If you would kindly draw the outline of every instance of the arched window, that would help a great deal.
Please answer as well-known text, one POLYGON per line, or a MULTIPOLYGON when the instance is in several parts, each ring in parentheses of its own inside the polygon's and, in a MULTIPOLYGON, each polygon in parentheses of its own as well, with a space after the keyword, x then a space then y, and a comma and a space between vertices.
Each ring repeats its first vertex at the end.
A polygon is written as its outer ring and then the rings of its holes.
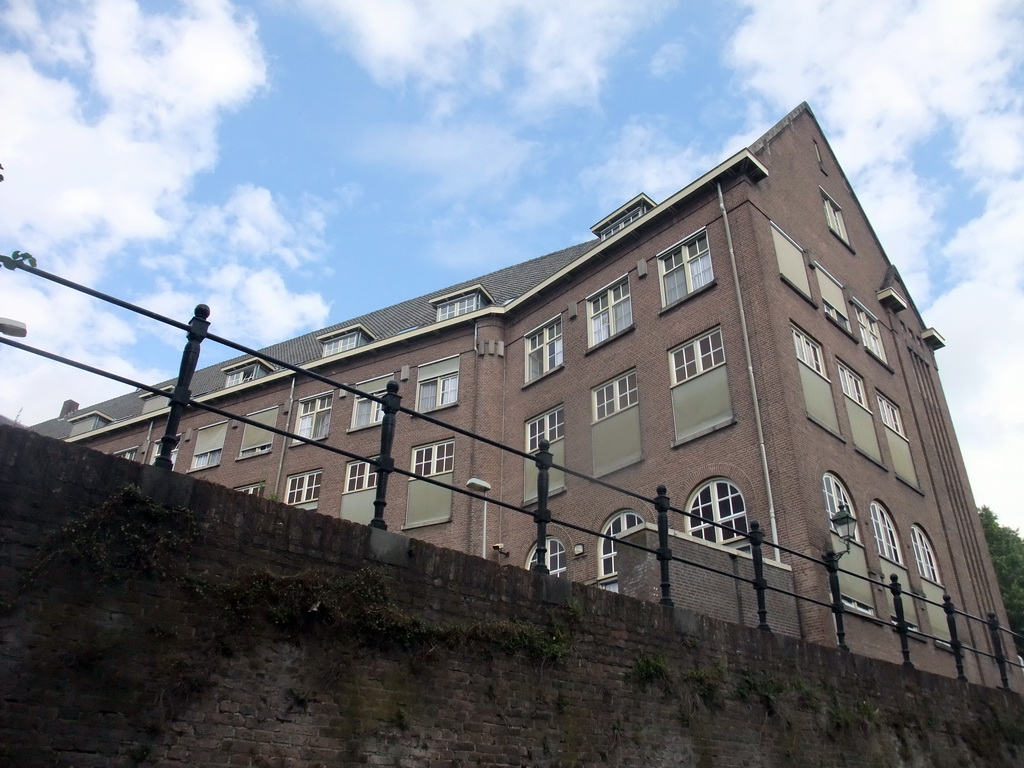
POLYGON ((872 501, 870 505, 870 516, 878 553, 882 557, 898 564, 902 565, 902 557, 896 529, 889 513, 879 501, 872 501))
POLYGON ((690 535, 712 542, 727 543, 743 538, 747 530, 745 504, 741 493, 737 487, 726 478, 717 478, 702 485, 691 498, 688 508, 689 515, 688 526, 690 535), (736 532, 719 528, 711 523, 717 523, 734 528, 736 532))
POLYGON ((924 578, 937 584, 941 583, 940 576, 933 548, 928 537, 922 529, 915 525, 911 529, 912 545, 919 573, 924 578))
MULTIPOLYGON (((847 490, 840 480, 829 472, 823 475, 823 491, 825 502, 825 509, 829 522, 830 528, 833 532, 837 532, 831 521, 840 512, 840 505, 844 505, 848 508, 850 515, 856 518, 856 513, 847 490)), ((860 541, 858 526, 854 525, 854 541, 860 541)))
MULTIPOLYGON (((560 577, 567 570, 567 559, 565 547, 559 539, 551 537, 546 540, 547 552, 547 564, 550 574, 560 577)), ((532 570, 537 562, 537 556, 536 545, 531 550, 527 567, 532 570)))
MULTIPOLYGON (((624 531, 643 524, 643 519, 635 512, 631 510, 625 510, 616 513, 609 518, 602 530, 603 535, 619 538, 624 531)), ((613 539, 600 539, 601 555, 599 566, 599 578, 605 579, 617 576, 617 569, 616 556, 617 552, 616 543, 613 539)), ((617 583, 605 582, 601 585, 608 590, 617 591, 617 583)))

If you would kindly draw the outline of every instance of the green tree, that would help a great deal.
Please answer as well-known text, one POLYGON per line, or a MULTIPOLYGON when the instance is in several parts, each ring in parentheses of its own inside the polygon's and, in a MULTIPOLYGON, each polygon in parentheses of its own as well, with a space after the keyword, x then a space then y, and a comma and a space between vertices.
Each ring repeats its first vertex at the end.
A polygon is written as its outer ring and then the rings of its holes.
MULTIPOLYGON (((981 507, 979 513, 1000 590, 1007 613, 1011 629, 1018 634, 1024 635, 1024 541, 1016 530, 1000 524, 995 514, 987 507, 981 507)), ((1017 653, 1024 656, 1024 642, 1017 640, 1017 653)))

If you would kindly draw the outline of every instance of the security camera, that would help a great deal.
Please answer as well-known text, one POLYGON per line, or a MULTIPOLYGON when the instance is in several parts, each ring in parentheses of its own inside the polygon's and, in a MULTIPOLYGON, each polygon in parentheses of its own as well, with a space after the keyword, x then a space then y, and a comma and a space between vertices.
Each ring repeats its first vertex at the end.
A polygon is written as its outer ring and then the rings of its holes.
POLYGON ((504 549, 504 544, 500 542, 492 545, 492 549, 493 549, 498 552, 502 552, 504 549))

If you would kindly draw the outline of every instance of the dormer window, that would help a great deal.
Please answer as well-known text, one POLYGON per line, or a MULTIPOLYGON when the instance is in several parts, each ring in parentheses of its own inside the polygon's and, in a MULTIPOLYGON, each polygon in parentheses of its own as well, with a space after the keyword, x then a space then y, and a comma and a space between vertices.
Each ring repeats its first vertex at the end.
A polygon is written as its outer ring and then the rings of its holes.
POLYGON ((372 337, 361 328, 350 328, 317 338, 322 343, 322 356, 326 357, 356 348, 368 344, 372 337))
POLYGON ((491 297, 481 285, 475 285, 456 294, 450 294, 432 299, 431 303, 436 305, 437 321, 447 320, 459 316, 471 313, 493 302, 491 297))
POLYGON ((261 378, 268 374, 270 370, 266 365, 258 361, 249 360, 232 367, 221 369, 226 373, 225 387, 232 387, 261 378))
POLYGON ((113 419, 100 411, 94 410, 67 419, 71 425, 70 436, 72 437, 101 428, 111 423, 113 419))
POLYGON ((591 231, 602 240, 608 239, 634 222, 656 206, 652 200, 644 194, 640 194, 603 219, 592 227, 591 231))

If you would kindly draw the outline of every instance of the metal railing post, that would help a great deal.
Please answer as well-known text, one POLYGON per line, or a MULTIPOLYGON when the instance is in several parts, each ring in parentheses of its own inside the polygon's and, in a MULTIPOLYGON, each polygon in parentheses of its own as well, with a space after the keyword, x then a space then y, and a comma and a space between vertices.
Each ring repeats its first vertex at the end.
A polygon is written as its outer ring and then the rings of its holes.
POLYGON ((771 628, 767 622, 766 593, 767 582, 764 576, 764 570, 762 546, 764 538, 764 534, 758 522, 752 521, 748 535, 751 547, 754 575, 753 585, 756 593, 758 621, 758 629, 767 632, 771 632, 771 628))
POLYGON ((204 304, 199 304, 195 308, 193 317, 190 322, 185 346, 183 352, 176 384, 170 395, 170 404, 165 433, 160 439, 159 451, 153 465, 168 470, 173 470, 172 454, 179 441, 178 430, 183 411, 191 398, 190 385, 199 359, 201 342, 206 337, 210 324, 207 319, 210 314, 210 308, 204 304))
POLYGON ((905 619, 905 615, 902 597, 902 591, 897 574, 891 574, 889 588, 893 597, 893 601, 896 615, 896 628, 900 638, 901 650, 903 658, 903 666, 908 667, 913 667, 910 657, 908 638, 908 627, 905 619))
POLYGON ((672 551, 669 547, 668 532, 669 528, 668 519, 668 512, 670 505, 670 498, 666 495, 667 489, 665 485, 658 485, 656 491, 657 495, 654 501, 657 517, 659 547, 656 555, 660 563, 661 587, 661 594, 660 605, 673 606, 674 604, 671 598, 671 588, 669 567, 672 557, 672 551))
POLYGON ((1002 687, 1009 690, 1009 683, 1007 675, 1005 655, 1004 656, 1000 634, 1000 625, 996 613, 990 612, 988 615, 988 624, 996 662, 999 670, 1002 687))
POLYGON ((955 617, 955 608, 952 602, 950 595, 946 594, 943 597, 943 609, 946 615, 947 625, 950 636, 950 643, 954 656, 957 672, 957 678, 963 681, 967 680, 964 669, 963 660, 962 644, 959 640, 955 617))
POLYGON ((398 393, 399 383, 393 379, 387 383, 386 392, 382 397, 382 406, 383 412, 380 445, 379 465, 377 471, 377 485, 374 502, 374 516, 368 525, 381 530, 387 530, 387 525, 384 519, 384 512, 387 505, 387 488, 390 475, 394 468, 394 460, 392 456, 392 450, 396 427, 396 415, 401 404, 401 397, 398 393))
POLYGON ((832 601, 832 610, 834 617, 839 650, 845 652, 850 650, 845 641, 844 618, 844 607, 842 602, 838 574, 838 567, 839 557, 834 550, 830 549, 825 553, 824 561, 828 572, 829 585, 832 601))
POLYGON ((536 552, 533 570, 542 573, 549 573, 547 562, 547 525, 551 520, 551 514, 548 508, 549 480, 549 472, 553 458, 552 454, 549 450, 550 442, 542 438, 539 443, 539 449, 535 455, 535 463, 538 470, 537 481, 537 507, 533 515, 537 527, 536 552))

